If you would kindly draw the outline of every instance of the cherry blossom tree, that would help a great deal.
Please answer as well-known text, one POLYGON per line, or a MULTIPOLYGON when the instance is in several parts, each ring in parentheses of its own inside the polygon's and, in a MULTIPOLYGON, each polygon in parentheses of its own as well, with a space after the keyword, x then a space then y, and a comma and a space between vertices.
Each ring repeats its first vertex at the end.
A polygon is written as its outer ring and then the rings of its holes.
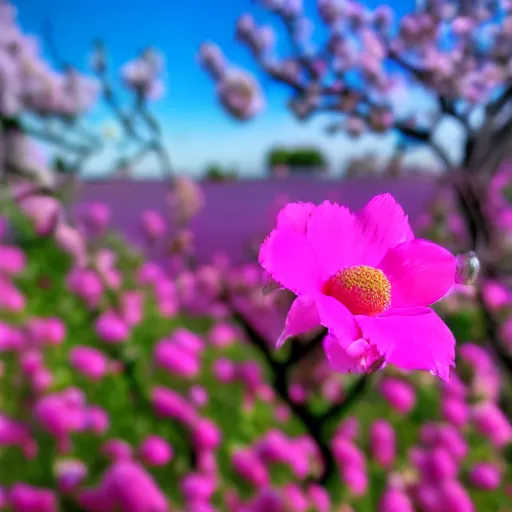
MULTIPOLYGON (((468 236, 465 249, 478 252, 483 278, 502 278, 510 274, 496 248, 497 230, 490 211, 488 190, 493 175, 509 149, 512 139, 512 5, 509 0, 444 1, 428 0, 418 3, 413 11, 399 18, 392 7, 383 5, 372 10, 352 0, 319 0, 315 3, 322 26, 315 27, 301 0, 259 0, 257 4, 273 14, 281 30, 288 38, 288 52, 278 51, 277 32, 272 26, 259 24, 251 14, 242 14, 236 23, 235 38, 251 52, 262 75, 288 88, 290 95, 287 107, 300 122, 321 114, 326 117, 326 130, 331 134, 342 132, 355 139, 366 134, 395 134, 399 151, 424 147, 432 152, 446 171, 465 221, 468 236), (448 121, 461 133, 459 152, 451 149, 456 142, 440 140, 440 127, 448 121), (419 94, 424 101, 415 101, 407 96, 419 94), (313 38, 319 32, 323 37, 313 38)), ((254 75, 231 64, 218 46, 212 42, 204 42, 199 50, 199 61, 216 85, 216 93, 221 104, 229 114, 242 121, 249 120, 262 111, 265 102, 263 89, 254 75)), ((512 372, 512 359, 504 353, 497 339, 497 327, 480 294, 479 300, 486 317, 489 337, 505 366, 512 372)))

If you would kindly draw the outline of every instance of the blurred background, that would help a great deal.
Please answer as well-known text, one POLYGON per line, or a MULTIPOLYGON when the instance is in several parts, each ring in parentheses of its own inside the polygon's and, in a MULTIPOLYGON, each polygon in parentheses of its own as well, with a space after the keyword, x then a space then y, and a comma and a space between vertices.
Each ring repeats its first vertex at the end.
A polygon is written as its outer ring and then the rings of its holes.
POLYGON ((512 266, 512 4, 509 0, 401 1, 390 4, 345 0, 250 0, 198 1, 0 0, 0 510, 19 512, 204 512, 360 512, 512 512, 512 266), (403 209, 416 237, 433 241, 457 255, 457 275, 449 293, 432 307, 456 336, 455 365, 447 382, 425 371, 411 371, 391 365, 358 375, 334 371, 324 353, 325 328, 294 334, 279 351, 274 348, 296 295, 269 279, 258 262, 259 249, 285 205, 298 201, 317 205, 327 200, 360 211, 374 196, 390 193, 403 209))

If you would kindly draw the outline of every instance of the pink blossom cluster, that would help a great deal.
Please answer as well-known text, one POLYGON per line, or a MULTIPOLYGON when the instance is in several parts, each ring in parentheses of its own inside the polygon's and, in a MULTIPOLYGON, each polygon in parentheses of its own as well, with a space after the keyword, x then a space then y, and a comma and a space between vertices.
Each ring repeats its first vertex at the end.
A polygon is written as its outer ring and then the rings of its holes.
POLYGON ((0 31, 2 35, 0 42, 0 75, 3 86, 0 96, 0 114, 4 116, 13 116, 23 112, 29 112, 38 115, 76 116, 87 112, 97 100, 100 86, 94 78, 82 75, 71 69, 64 72, 58 72, 50 68, 42 57, 39 42, 35 37, 23 33, 17 23, 16 16, 16 9, 7 2, 1 2, 0 7, 0 31))

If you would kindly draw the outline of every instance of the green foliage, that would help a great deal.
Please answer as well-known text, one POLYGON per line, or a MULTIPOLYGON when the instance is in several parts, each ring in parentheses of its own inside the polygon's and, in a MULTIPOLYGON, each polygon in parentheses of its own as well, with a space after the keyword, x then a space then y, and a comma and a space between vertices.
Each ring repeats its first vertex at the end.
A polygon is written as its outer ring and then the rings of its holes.
POLYGON ((290 148, 276 147, 269 152, 266 159, 268 168, 272 168, 281 165, 285 165, 289 167, 292 172, 297 171, 306 171, 310 169, 314 169, 317 170, 326 168, 328 164, 327 160, 321 151, 314 147, 304 147, 290 148))
POLYGON ((234 181, 238 179, 238 172, 234 169, 224 168, 219 164, 214 163, 207 166, 204 175, 204 180, 215 182, 219 182, 234 181))

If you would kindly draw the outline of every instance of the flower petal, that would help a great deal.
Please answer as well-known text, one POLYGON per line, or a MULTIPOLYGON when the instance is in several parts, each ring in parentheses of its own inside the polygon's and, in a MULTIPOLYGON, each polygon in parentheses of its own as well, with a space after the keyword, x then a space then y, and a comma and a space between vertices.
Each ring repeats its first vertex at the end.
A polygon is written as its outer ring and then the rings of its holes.
POLYGON ((289 228, 274 229, 263 243, 260 249, 259 258, 260 265, 281 285, 297 294, 306 293, 318 290, 321 285, 317 260, 313 251, 305 236, 301 235, 289 228))
POLYGON ((376 196, 369 201, 357 216, 360 227, 370 246, 371 250, 365 252, 365 261, 362 261, 358 264, 376 265, 384 256, 389 249, 403 242, 414 239, 414 235, 409 224, 408 218, 402 208, 390 194, 384 194, 376 196))
POLYGON ((320 325, 320 319, 316 305, 316 303, 312 296, 307 295, 303 295, 296 298, 292 303, 285 322, 285 327, 276 344, 276 348, 279 348, 283 345, 287 338, 305 333, 320 325))
POLYGON ((420 239, 416 239, 401 244, 390 250, 383 259, 379 266, 388 278, 391 284, 392 308, 399 308, 419 306, 427 306, 441 299, 455 283, 456 269, 456 258, 447 250, 434 243, 420 239))
POLYGON ((316 205, 310 202, 292 202, 294 203, 289 203, 282 208, 277 217, 277 228, 289 227, 301 234, 305 234, 307 225, 311 214, 316 207, 316 205))
POLYGON ((428 308, 407 308, 392 311, 379 317, 356 316, 356 321, 362 332, 363 337, 376 346, 389 363, 406 370, 426 370, 446 381, 450 378, 450 367, 454 366, 455 348, 455 338, 447 326, 435 312, 428 308))
POLYGON ((346 307, 338 301, 332 297, 321 294, 315 297, 321 324, 332 332, 344 344, 346 348, 354 341, 360 337, 359 332, 354 317, 346 307))
POLYGON ((357 227, 357 220, 355 215, 347 208, 331 202, 325 201, 312 212, 307 228, 307 237, 315 252, 320 265, 322 279, 327 279, 345 266, 358 263, 358 257, 361 252, 360 247, 361 237, 357 227))
POLYGON ((360 363, 360 358, 350 356, 347 352, 346 348, 347 342, 340 339, 330 332, 329 332, 324 339, 323 346, 326 356, 333 370, 344 373, 351 373, 359 371, 360 363))

